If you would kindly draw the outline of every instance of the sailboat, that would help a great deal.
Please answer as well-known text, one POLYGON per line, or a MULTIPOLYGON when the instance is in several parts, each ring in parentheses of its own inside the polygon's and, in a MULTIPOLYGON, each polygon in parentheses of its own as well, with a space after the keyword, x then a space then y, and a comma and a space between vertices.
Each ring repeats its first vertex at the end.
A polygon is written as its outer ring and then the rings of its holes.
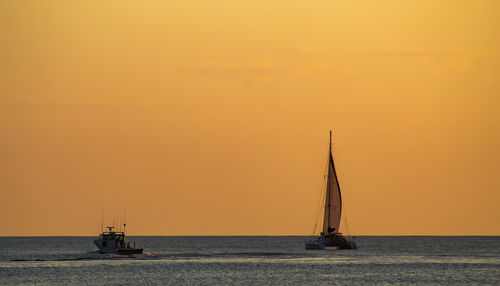
POLYGON ((324 205, 324 211, 322 232, 319 237, 311 239, 311 240, 305 243, 305 249, 323 249, 326 247, 336 247, 339 249, 357 249, 357 246, 353 238, 345 238, 340 231, 340 226, 342 210, 342 201, 340 188, 334 165, 332 151, 332 132, 330 132, 329 152, 326 187, 324 205))

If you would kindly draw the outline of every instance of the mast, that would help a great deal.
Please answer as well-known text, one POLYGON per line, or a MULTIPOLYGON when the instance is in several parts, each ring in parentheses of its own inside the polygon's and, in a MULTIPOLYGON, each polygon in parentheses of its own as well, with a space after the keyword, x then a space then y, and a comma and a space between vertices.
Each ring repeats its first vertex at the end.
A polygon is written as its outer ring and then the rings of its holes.
POLYGON ((332 151, 332 131, 330 130, 329 146, 328 163, 328 169, 326 189, 325 208, 323 226, 323 233, 327 234, 334 232, 339 232, 340 221, 341 213, 341 197, 339 184, 334 165, 332 151))
MULTIPOLYGON (((331 204, 331 195, 332 194, 328 193, 327 199, 328 199, 326 207, 327 209, 328 216, 327 225, 327 229, 330 229, 331 204)), ((329 164, 328 166, 328 170, 330 170, 331 166, 332 151, 332 132, 330 129, 329 146, 329 156, 328 160, 329 164)), ((330 185, 330 180, 331 180, 330 176, 330 172, 328 172, 327 177, 327 192, 329 192, 330 185)))
POLYGON ((330 129, 330 136, 329 147, 329 151, 331 155, 332 143, 332 132, 330 129))

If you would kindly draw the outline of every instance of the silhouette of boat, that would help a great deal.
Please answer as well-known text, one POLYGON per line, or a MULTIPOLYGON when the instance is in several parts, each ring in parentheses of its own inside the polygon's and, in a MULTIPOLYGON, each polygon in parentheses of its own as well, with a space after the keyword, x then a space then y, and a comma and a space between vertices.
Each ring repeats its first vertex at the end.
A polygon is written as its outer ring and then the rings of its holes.
POLYGON ((143 254, 143 248, 136 248, 135 241, 133 245, 127 241, 126 237, 125 232, 115 232, 113 226, 110 227, 107 227, 108 231, 102 232, 98 238, 94 240, 94 244, 98 247, 100 253, 103 254, 107 253, 112 254, 128 255, 131 254, 143 254))
POLYGON ((324 205, 323 227, 320 236, 312 239, 305 243, 305 248, 310 250, 317 249, 323 249, 326 247, 336 247, 339 249, 357 249, 357 245, 353 237, 344 237, 339 231, 340 224, 341 220, 342 204, 340 188, 334 165, 332 151, 332 133, 330 130, 329 156, 328 159, 328 165, 326 187, 324 205))

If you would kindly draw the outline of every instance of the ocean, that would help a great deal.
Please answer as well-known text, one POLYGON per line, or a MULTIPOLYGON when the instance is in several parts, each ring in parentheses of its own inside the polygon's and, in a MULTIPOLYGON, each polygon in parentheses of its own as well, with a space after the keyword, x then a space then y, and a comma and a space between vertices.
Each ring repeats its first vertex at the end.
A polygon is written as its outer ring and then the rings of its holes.
POLYGON ((304 244, 307 237, 293 236, 210 236, 128 237, 144 248, 145 254, 127 256, 99 254, 93 244, 93 237, 0 237, 0 285, 212 285, 359 285, 408 284, 431 285, 456 284, 467 285, 473 284, 500 285, 500 237, 412 236, 357 236, 358 250, 304 250, 304 244))

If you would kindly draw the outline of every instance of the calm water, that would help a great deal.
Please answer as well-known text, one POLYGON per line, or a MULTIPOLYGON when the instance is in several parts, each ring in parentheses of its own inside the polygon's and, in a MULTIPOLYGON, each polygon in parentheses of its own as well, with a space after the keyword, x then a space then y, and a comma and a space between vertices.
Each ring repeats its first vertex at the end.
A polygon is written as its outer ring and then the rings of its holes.
POLYGON ((93 285, 114 284, 200 284, 253 285, 354 284, 479 284, 500 285, 500 237, 357 237, 359 250, 304 251, 304 237, 129 237, 145 248, 146 254, 132 256, 102 255, 96 252, 90 237, 0 237, 0 285, 23 284, 53 285, 66 284, 89 284, 93 285))

